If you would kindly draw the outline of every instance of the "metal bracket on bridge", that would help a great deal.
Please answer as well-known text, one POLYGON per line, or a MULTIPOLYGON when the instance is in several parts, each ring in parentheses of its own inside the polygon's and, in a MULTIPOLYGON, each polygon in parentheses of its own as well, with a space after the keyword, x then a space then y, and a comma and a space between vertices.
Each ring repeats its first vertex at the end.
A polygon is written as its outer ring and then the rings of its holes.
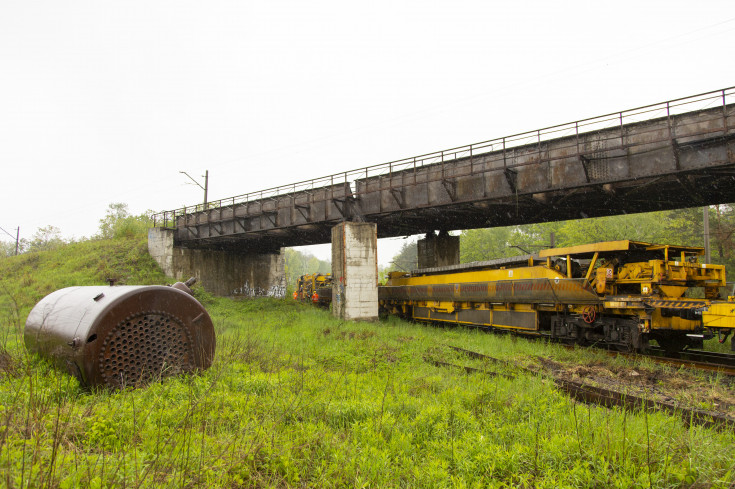
POLYGON ((247 232, 249 230, 245 223, 249 221, 245 218, 239 219, 236 218, 235 221, 242 230, 243 232, 247 232))
POLYGON ((276 211, 263 211, 262 215, 264 215, 273 226, 274 227, 278 227, 277 224, 277 218, 278 212, 276 211))
POLYGON ((359 205, 357 199, 351 196, 349 196, 343 199, 335 198, 331 199, 337 209, 345 220, 349 220, 352 216, 354 222, 366 222, 365 218, 359 208, 359 205), (353 212, 349 213, 349 207, 351 207, 353 212), (339 202, 343 206, 338 205, 339 202))
POLYGON ((672 138, 671 141, 673 155, 675 163, 676 170, 681 170, 680 159, 680 152, 679 145, 678 141, 674 138, 672 138))
POLYGON ((405 206, 405 196, 404 189, 399 190, 394 188, 389 188, 390 192, 393 197, 397 203, 400 209, 403 209, 405 206))
POLYGON ((513 193, 517 193, 517 176, 518 172, 516 170, 509 168, 505 168, 504 171, 505 176, 513 193))
POLYGON ((310 215, 310 204, 294 204, 294 206, 298 212, 302 215, 307 222, 311 222, 310 215), (303 211, 305 210, 306 212, 303 211))
POLYGON ((588 183, 590 183, 589 170, 588 166, 591 160, 587 157, 583 155, 579 154, 579 158, 582 164, 586 181, 588 183))
POLYGON ((332 200, 335 206, 342 216, 343 218, 347 218, 348 217, 347 212, 347 199, 332 198, 331 200, 332 200), (341 208, 338 203, 342 204, 341 208))
POLYGON ((442 183, 450 198, 453 202, 457 200, 456 190, 457 184, 455 180, 442 179, 442 183))
POLYGON ((213 228, 220 236, 224 233, 223 232, 222 222, 220 221, 214 222, 213 220, 212 224, 211 228, 213 228))

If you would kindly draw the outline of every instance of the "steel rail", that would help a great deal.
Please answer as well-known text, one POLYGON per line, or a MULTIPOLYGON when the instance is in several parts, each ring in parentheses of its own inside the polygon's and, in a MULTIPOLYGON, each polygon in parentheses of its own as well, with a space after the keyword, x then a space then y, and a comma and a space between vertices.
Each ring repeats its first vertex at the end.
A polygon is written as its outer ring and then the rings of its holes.
MULTIPOLYGON (((735 376, 735 355, 713 352, 709 352, 702 350, 686 350, 676 353, 667 353, 662 349, 654 347, 649 347, 645 353, 627 352, 601 347, 599 347, 612 357, 623 356, 633 358, 647 358, 657 363, 669 365, 676 367, 683 367, 698 370, 703 370, 730 376, 735 376)), ((545 336, 538 336, 534 338, 545 338, 550 341, 552 338, 545 336)), ((574 345, 563 345, 569 349, 573 349, 574 345)))
MULTIPOLYGON (((731 430, 735 427, 735 417, 725 414, 680 405, 674 402, 649 399, 649 398, 564 379, 550 373, 534 370, 514 362, 505 361, 477 352, 450 345, 444 346, 473 358, 485 360, 552 380, 558 389, 577 401, 609 408, 618 407, 625 409, 639 409, 647 411, 659 411, 681 418, 684 423, 688 425, 694 424, 713 428, 731 430)), ((473 372, 472 368, 460 367, 465 369, 468 373, 473 372)), ((459 367, 448 363, 446 366, 459 367)))
POLYGON ((662 349, 654 348, 650 348, 644 356, 648 357, 659 363, 664 363, 676 366, 682 366, 695 369, 715 372, 730 376, 735 376, 735 355, 717 352, 710 352, 703 350, 685 350, 675 353, 667 353, 662 349))

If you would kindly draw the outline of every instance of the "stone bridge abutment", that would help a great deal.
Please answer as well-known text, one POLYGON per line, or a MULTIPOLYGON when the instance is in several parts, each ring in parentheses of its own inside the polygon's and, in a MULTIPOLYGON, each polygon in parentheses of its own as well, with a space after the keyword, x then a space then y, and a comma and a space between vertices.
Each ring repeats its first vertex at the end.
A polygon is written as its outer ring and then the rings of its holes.
POLYGON ((199 283, 209 292, 217 296, 272 297, 285 297, 286 286, 284 251, 273 253, 256 253, 225 250, 188 248, 174 245, 175 230, 163 228, 150 228, 148 238, 149 252, 163 270, 165 274, 178 280, 185 280, 192 276, 196 277, 199 283))

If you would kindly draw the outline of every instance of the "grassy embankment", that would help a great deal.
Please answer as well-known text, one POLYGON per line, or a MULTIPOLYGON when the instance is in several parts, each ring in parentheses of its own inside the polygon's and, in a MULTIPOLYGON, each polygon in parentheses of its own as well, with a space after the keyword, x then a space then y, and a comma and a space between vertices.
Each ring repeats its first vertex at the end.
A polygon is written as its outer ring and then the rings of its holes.
POLYGON ((469 359, 444 348, 447 343, 518 362, 539 354, 561 361, 613 362, 600 353, 562 348, 464 329, 445 329, 416 325, 392 319, 374 325, 337 321, 325 311, 279 300, 233 301, 197 293, 214 320, 218 339, 217 359, 211 369, 199 375, 165 379, 140 389, 117 392, 84 392, 74 380, 49 368, 43 361, 26 355, 22 345, 22 323, 33 304, 45 294, 63 286, 102 283, 110 275, 132 284, 166 281, 147 255, 143 239, 123 241, 99 241, 71 245, 55 251, 0 260, 0 307, 3 331, 0 370, 0 485, 10 487, 376 487, 399 486, 428 487, 728 487, 735 479, 735 435, 694 426, 686 427, 679 418, 657 413, 627 412, 575 404, 542 378, 469 359), (507 378, 432 366, 423 359, 427 356, 514 376, 507 378))

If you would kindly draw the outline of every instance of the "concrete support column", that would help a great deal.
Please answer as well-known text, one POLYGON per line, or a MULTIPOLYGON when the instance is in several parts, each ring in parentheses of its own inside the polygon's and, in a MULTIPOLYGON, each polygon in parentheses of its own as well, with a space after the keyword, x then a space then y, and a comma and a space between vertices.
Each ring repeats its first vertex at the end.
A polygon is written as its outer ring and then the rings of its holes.
POLYGON ((148 246, 150 254, 162 268, 165 274, 178 280, 185 280, 192 276, 197 277, 199 283, 210 293, 221 296, 234 296, 257 297, 261 296, 278 297, 285 297, 286 284, 284 252, 269 254, 239 253, 229 251, 182 248, 174 245, 174 230, 158 228, 150 228, 148 238, 148 246))
POLYGON ((148 233, 148 249, 151 256, 159 265, 166 276, 177 278, 174 273, 173 260, 173 251, 175 230, 162 228, 149 228, 148 233))
POLYGON ((332 304, 333 315, 346 320, 358 320, 373 321, 378 319, 377 256, 377 224, 371 223, 343 222, 332 228, 332 272, 333 282, 332 295, 333 299, 332 304))
POLYGON ((460 264, 460 237, 440 233, 438 236, 430 232, 425 239, 418 240, 417 244, 418 258, 418 269, 429 268, 460 264))

